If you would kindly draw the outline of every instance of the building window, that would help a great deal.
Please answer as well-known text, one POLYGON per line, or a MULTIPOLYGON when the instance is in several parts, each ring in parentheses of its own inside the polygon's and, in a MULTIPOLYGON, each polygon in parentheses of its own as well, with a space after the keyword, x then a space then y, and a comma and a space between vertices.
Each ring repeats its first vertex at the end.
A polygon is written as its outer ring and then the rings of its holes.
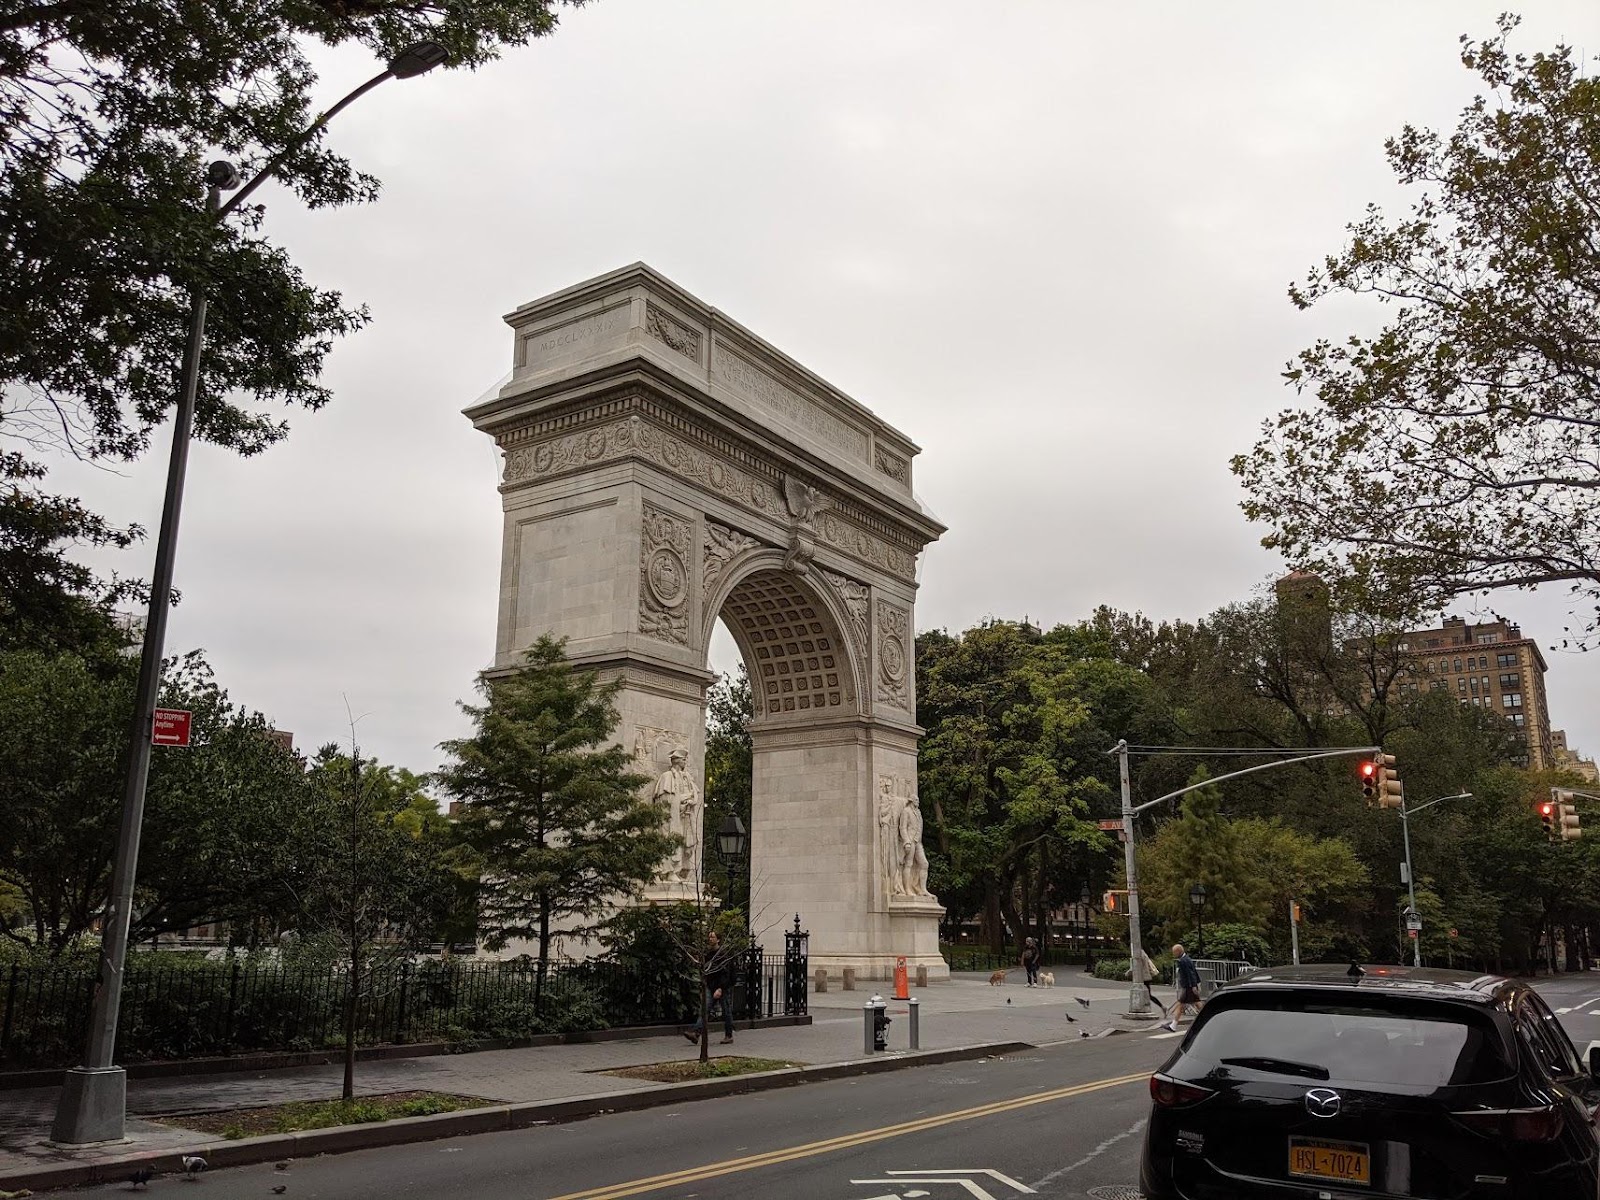
POLYGON ((1499 683, 1502 688, 1515 688, 1519 686, 1520 678, 1520 673, 1504 673, 1499 676, 1499 683))
POLYGON ((1426 667, 1427 673, 1431 674, 1435 673, 1436 668, 1434 662, 1431 660, 1427 660, 1426 667))
POLYGON ((1437 647, 1441 644, 1439 638, 1428 638, 1426 641, 1426 645, 1431 648, 1433 647, 1437 647))
POLYGON ((1523 701, 1522 694, 1518 692, 1512 692, 1504 694, 1501 701, 1507 709, 1516 709, 1523 707, 1523 701))
POLYGON ((1475 695, 1479 692, 1479 683, 1477 677, 1471 677, 1468 682, 1469 682, 1471 692, 1475 695))
POLYGON ((1504 653, 1496 655, 1496 660, 1497 666, 1504 668, 1517 666, 1517 656, 1513 654, 1505 654, 1504 653))
POLYGON ((1448 680, 1435 680, 1430 682, 1430 690, 1448 690, 1448 680))
POLYGON ((1479 633, 1476 639, 1478 643, 1483 644, 1495 643, 1501 641, 1501 635, 1498 633, 1479 633))
POLYGON ((1465 693, 1467 690, 1467 679, 1464 677, 1457 677, 1458 693, 1465 693))
POLYGON ((1525 715, 1520 712, 1509 714, 1508 718, 1515 727, 1522 728, 1525 724, 1525 715))
POLYGON ((1454 660, 1454 670, 1459 673, 1462 669, 1462 661, 1459 657, 1454 660))
POLYGON ((1486 676, 1481 677, 1482 690, 1486 693, 1490 690, 1490 678, 1486 676))

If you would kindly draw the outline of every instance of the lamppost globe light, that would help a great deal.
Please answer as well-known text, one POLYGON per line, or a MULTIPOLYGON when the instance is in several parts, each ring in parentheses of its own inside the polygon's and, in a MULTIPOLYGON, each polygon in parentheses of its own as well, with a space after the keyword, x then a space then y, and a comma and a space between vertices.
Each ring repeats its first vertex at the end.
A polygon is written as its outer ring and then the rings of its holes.
POLYGON ((389 62, 389 72, 398 78, 410 78, 424 73, 448 61, 448 51, 438 43, 428 39, 413 44, 401 50, 389 62))
POLYGON ((719 853, 726 859, 738 859, 743 857, 747 840, 746 830, 737 814, 729 813, 722 822, 717 835, 719 853))
POLYGON ((234 190, 242 184, 242 177, 236 165, 229 160, 215 160, 208 165, 205 174, 205 180, 208 186, 221 190, 234 190))

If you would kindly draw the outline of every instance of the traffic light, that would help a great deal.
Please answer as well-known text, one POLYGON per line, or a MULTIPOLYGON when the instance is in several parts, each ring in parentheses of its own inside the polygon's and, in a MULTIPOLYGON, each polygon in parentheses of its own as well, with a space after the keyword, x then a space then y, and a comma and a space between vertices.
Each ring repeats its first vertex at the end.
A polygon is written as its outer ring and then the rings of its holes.
POLYGON ((1113 891, 1106 891, 1103 895, 1103 910, 1108 913, 1116 911, 1116 893, 1113 891))
POLYGON ((1379 808, 1403 808, 1403 786, 1395 766, 1396 761, 1395 756, 1388 754, 1379 754, 1375 760, 1376 770, 1374 782, 1379 808))
POLYGON ((1539 807, 1540 816, 1543 829, 1547 837, 1553 841, 1556 836, 1555 832, 1557 816, 1555 802, 1545 801, 1539 807))
POLYGON ((1292 904, 1292 921, 1296 924, 1302 923, 1302 908, 1298 902, 1292 904))
POLYGON ((1378 764, 1374 761, 1365 761, 1360 764, 1360 773, 1363 799, 1370 802, 1378 796, 1377 785, 1378 764))
POLYGON ((1570 790, 1552 789, 1552 799, 1556 807, 1556 828, 1559 839, 1563 841, 1576 840, 1581 837, 1581 820, 1576 807, 1576 795, 1570 790))

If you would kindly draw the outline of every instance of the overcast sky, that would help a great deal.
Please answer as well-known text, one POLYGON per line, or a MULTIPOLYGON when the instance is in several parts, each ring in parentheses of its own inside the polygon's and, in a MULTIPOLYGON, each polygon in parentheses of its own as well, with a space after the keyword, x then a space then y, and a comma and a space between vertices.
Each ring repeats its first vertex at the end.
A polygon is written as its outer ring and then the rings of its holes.
MULTIPOLYGON (((508 372, 513 342, 500 317, 522 302, 641 259, 845 390, 919 443, 918 493, 950 530, 924 557, 916 624, 960 630, 988 615, 1053 623, 1080 619, 1099 604, 1189 620, 1240 598, 1282 568, 1241 515, 1228 457, 1251 446, 1259 422, 1292 399, 1278 372, 1300 346, 1366 326, 1373 314, 1353 301, 1296 313, 1284 288, 1342 242, 1342 229, 1371 199, 1397 207, 1381 144, 1406 121, 1447 129, 1476 89, 1457 57, 1459 34, 1488 35, 1505 0, 1323 4, 901 0, 601 0, 563 16, 560 32, 477 73, 447 72, 386 84, 336 119, 332 144, 386 184, 373 206, 306 213, 290 195, 265 189, 271 229, 314 280, 370 305, 374 323, 331 356, 332 407, 294 417, 290 440, 253 461, 197 446, 191 463, 168 651, 202 646, 236 700, 265 712, 304 749, 346 736, 346 696, 366 752, 419 771, 437 765, 436 744, 465 728, 455 706, 492 658, 501 531, 496 451, 459 413, 508 372)), ((121 474, 67 467, 58 478, 116 519, 157 527, 165 435, 145 461, 121 474)), ((1600 676, 1595 658, 1547 651, 1552 718, 1585 751, 1600 752, 1600 676)), ((1531 52, 1564 40, 1592 58, 1600 46, 1600 8, 1590 0, 1539 0, 1516 42, 1531 52)), ((1564 596, 1501 595, 1496 604, 1546 646, 1559 639, 1564 596)), ((328 102, 374 71, 373 62, 356 52, 321 57, 328 102)), ((115 562, 123 573, 148 575, 153 540, 115 562)), ((716 666, 736 661, 724 638, 716 666)))

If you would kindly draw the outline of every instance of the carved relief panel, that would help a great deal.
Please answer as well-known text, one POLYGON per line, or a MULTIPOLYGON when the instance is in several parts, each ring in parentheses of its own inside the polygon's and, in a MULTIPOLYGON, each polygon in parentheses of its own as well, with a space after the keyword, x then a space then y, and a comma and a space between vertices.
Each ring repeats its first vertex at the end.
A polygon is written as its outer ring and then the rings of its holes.
POLYGON ((676 645, 689 645, 690 577, 688 566, 692 538, 690 522, 645 502, 642 513, 639 619, 641 633, 676 645))
POLYGON ((703 558, 703 595, 709 598, 728 563, 738 555, 759 545, 757 539, 741 532, 708 519, 705 524, 706 536, 703 558))
POLYGON ((911 712, 910 686, 912 645, 908 610, 881 599, 877 606, 876 651, 876 697, 879 703, 889 705, 907 713, 911 712))

